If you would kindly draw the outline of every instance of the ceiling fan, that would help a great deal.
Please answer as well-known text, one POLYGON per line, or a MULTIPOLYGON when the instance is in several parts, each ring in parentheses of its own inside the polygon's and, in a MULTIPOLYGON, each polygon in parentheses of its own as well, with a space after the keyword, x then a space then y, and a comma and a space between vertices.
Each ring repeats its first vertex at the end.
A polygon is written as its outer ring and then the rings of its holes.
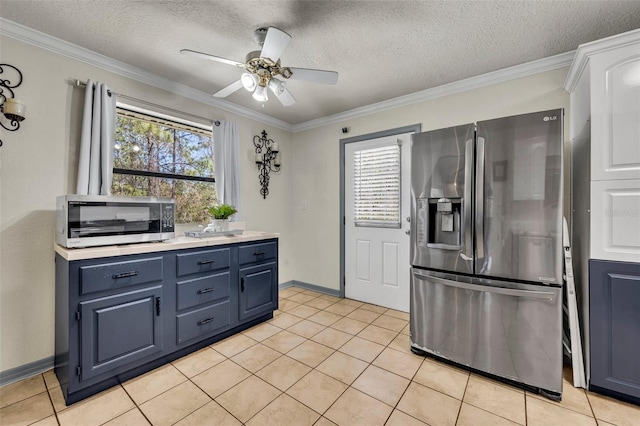
POLYGON ((225 87, 212 95, 221 98, 227 97, 241 88, 253 92, 252 97, 261 103, 268 100, 267 88, 272 91, 285 107, 293 104, 297 101, 287 89, 283 79, 297 80, 328 84, 336 84, 338 77, 338 72, 330 71, 300 68, 282 67, 280 60, 280 56, 291 39, 290 35, 275 27, 255 29, 254 35, 257 42, 262 46, 262 50, 249 52, 246 56, 244 63, 188 49, 180 49, 181 53, 246 69, 239 80, 225 87))

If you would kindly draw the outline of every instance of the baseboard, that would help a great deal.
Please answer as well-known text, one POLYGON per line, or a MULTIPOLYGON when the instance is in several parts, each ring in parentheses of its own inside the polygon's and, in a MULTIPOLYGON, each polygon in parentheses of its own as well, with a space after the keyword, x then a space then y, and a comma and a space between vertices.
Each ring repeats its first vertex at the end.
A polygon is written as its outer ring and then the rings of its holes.
POLYGON ((17 381, 34 376, 54 368, 54 356, 52 356, 4 371, 0 372, 0 386, 4 386, 17 381))
POLYGON ((340 290, 336 289, 331 289, 321 286, 300 281, 295 280, 291 280, 284 283, 279 284, 279 291, 289 287, 293 287, 293 286, 302 288, 333 296, 336 297, 340 297, 340 290))
POLYGON ((295 285, 293 280, 291 280, 286 282, 278 284, 278 289, 281 290, 291 287, 295 285))

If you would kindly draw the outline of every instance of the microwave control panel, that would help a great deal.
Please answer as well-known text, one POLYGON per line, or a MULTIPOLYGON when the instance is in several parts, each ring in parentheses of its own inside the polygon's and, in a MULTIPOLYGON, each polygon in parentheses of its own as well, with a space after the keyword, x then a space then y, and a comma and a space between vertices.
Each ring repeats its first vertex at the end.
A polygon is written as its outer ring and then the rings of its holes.
POLYGON ((174 230, 175 204, 162 204, 162 232, 173 232, 174 230))

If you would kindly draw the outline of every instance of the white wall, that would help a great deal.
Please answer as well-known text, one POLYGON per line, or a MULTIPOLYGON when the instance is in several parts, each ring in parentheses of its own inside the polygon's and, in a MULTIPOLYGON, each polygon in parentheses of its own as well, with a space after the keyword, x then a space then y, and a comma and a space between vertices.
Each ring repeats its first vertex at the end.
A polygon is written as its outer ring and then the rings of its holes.
POLYGON ((22 85, 15 89, 15 96, 27 105, 27 118, 17 132, 2 131, 4 146, 0 148, 0 372, 54 355, 54 261, 53 240, 56 196, 74 192, 81 112, 84 90, 70 85, 68 80, 89 78, 105 82, 118 93, 206 118, 239 122, 240 133, 240 158, 243 219, 247 229, 280 232, 280 283, 293 279, 292 211, 291 206, 293 174, 292 135, 288 132, 269 127, 261 123, 214 108, 65 57, 4 37, 0 37, 0 62, 14 65, 22 71, 24 78, 22 85), (253 136, 264 130, 281 146, 283 165, 280 173, 271 175, 269 195, 265 201, 259 194, 258 172, 253 161, 253 136))
MULTIPOLYGON (((336 290, 340 288, 340 255, 339 236, 340 224, 339 211, 340 202, 339 151, 339 139, 420 123, 423 131, 441 128, 482 120, 554 108, 565 108, 565 170, 568 171, 569 94, 562 88, 568 69, 562 68, 550 71, 395 109, 294 134, 293 139, 294 166, 293 175, 293 236, 296 253, 295 258, 294 275, 296 280, 336 290), (341 127, 350 127, 350 132, 346 135, 342 134, 341 127), (308 210, 302 210, 302 201, 308 201, 308 210)), ((568 207, 569 196, 565 194, 565 211, 568 207)), ((565 193, 568 194, 568 179, 565 179, 565 193)))

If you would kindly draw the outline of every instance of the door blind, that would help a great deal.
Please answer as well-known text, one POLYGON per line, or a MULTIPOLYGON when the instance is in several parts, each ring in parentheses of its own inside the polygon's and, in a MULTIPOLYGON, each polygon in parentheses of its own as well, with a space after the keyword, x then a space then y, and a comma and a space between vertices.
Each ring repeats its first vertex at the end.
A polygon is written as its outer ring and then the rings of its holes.
POLYGON ((356 226, 387 227, 400 227, 400 145, 392 145, 383 147, 356 151, 354 155, 354 218, 356 226))

